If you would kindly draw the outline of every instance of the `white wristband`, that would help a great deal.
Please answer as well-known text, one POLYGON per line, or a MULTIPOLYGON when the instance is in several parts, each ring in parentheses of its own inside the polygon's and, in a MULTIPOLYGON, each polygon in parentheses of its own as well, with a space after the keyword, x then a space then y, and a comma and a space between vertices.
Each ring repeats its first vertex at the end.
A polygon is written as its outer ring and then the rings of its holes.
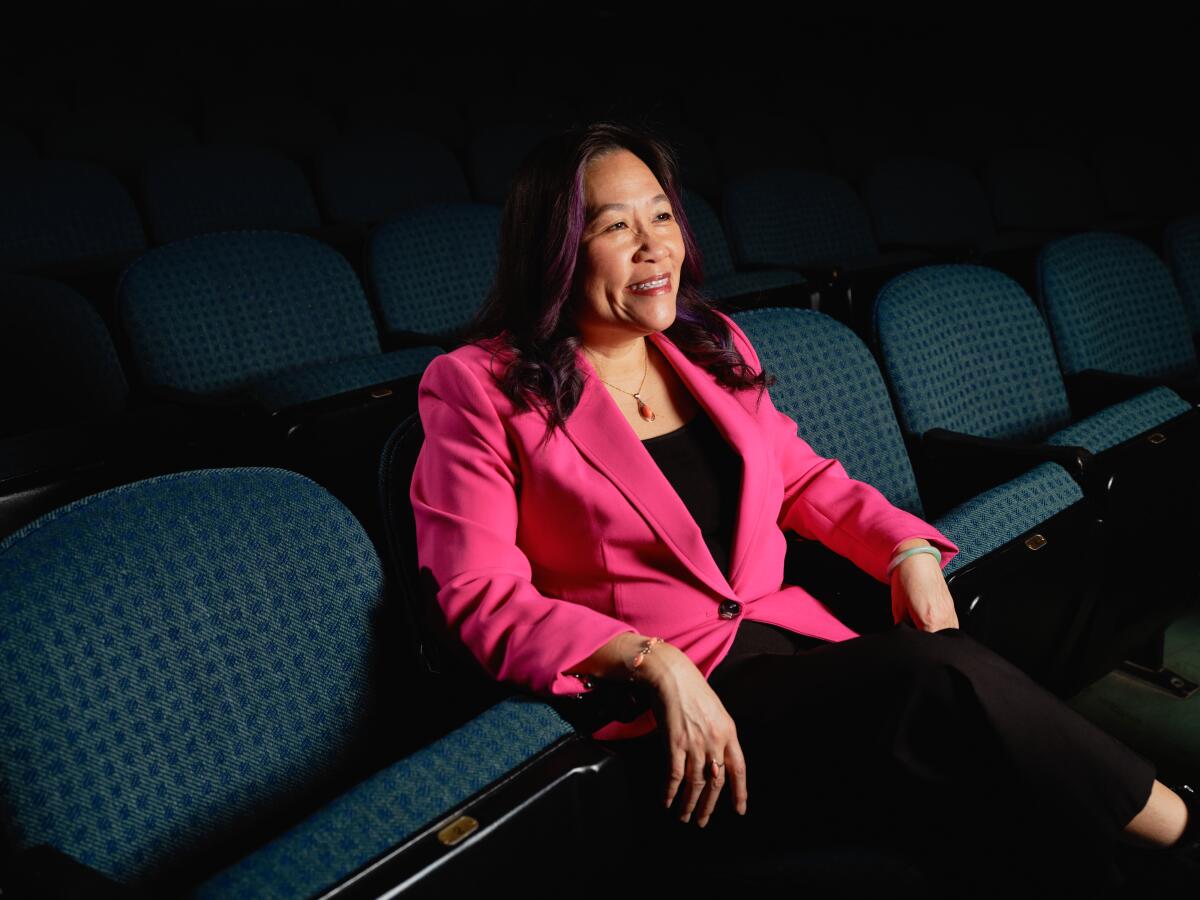
POLYGON ((941 551, 935 547, 931 546, 919 546, 897 553, 889 565, 886 573, 889 577, 898 564, 910 556, 919 553, 929 553, 935 555, 940 567, 941 559, 941 551))

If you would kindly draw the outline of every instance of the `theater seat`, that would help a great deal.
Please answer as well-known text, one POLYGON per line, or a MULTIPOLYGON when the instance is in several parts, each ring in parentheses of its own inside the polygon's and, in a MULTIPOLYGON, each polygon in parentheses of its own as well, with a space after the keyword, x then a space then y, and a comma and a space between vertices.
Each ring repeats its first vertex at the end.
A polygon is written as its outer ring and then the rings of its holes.
MULTIPOLYGON (((1094 676, 1082 666, 1082 647, 1097 611, 1102 526, 1095 507, 1061 465, 1047 461, 966 500, 935 518, 927 516, 909 456, 879 368, 866 345, 848 327, 816 311, 762 308, 733 316, 750 338, 766 370, 778 379, 770 389, 774 405, 798 423, 799 436, 823 456, 837 458, 851 477, 875 486, 892 504, 934 524, 961 549, 944 569, 963 629, 1062 696, 1069 696, 1094 676)), ((893 626, 890 589, 821 546, 799 540, 790 555, 787 576, 809 589, 861 634, 893 626)))
MULTIPOLYGON (((187 471, 124 485, 54 510, 0 543, 0 782, 6 786, 0 890, 7 896, 111 896, 294 897, 362 889, 378 895, 415 882, 443 891, 465 891, 479 871, 495 872, 544 865, 543 852, 569 865, 592 840, 582 829, 577 810, 600 785, 610 755, 590 746, 549 706, 523 697, 502 697, 448 733, 431 734, 416 714, 409 663, 380 560, 362 527, 328 492, 295 472, 252 468, 187 471)), ((613 823, 589 820, 597 828, 615 831, 613 823)))

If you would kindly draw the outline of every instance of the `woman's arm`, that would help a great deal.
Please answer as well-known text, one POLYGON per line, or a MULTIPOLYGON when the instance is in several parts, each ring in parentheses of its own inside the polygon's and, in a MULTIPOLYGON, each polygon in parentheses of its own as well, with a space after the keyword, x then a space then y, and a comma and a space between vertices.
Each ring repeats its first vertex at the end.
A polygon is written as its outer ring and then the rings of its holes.
MULTIPOLYGON (((942 551, 942 568, 960 551, 958 547, 933 526, 914 515, 893 505, 871 484, 850 478, 838 459, 821 457, 799 436, 797 422, 775 408, 769 392, 764 392, 761 402, 768 407, 763 413, 783 476, 784 495, 778 520, 781 529, 793 531, 806 539, 818 541, 848 559, 882 583, 889 583, 887 567, 898 546, 908 540, 918 538, 925 539, 942 551)), ((749 364, 757 371, 762 371, 761 362, 745 334, 732 319, 722 314, 733 332, 735 344, 749 364)))
POLYGON ((468 366, 452 354, 442 354, 429 363, 419 386, 418 405, 425 436, 410 485, 410 499, 415 517, 419 568, 431 572, 446 623, 494 679, 517 684, 541 695, 579 694, 588 687, 566 673, 581 660, 586 660, 619 635, 635 633, 628 624, 587 606, 543 595, 533 586, 530 560, 517 545, 518 508, 517 493, 518 472, 499 413, 468 366))

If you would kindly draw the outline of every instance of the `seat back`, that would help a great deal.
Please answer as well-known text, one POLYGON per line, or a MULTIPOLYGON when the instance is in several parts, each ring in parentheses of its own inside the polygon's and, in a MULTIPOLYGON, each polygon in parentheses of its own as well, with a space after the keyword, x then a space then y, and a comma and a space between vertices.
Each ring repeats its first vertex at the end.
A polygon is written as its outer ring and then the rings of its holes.
POLYGON ((1165 263, 1150 249, 1133 238, 1111 233, 1095 232, 1071 236, 1045 245, 1038 256, 1038 294, 1051 329, 1064 374, 1071 375, 1090 369, 1156 378, 1168 378, 1200 372, 1186 308, 1165 263))
POLYGON ((892 389, 903 429, 918 436, 933 428, 1002 439, 1037 439, 1066 425, 1072 419, 1067 396, 1045 323, 1030 298, 1013 279, 992 269, 971 265, 938 265, 918 268, 890 280, 881 291, 875 306, 874 328, 885 372, 892 389))
POLYGON ((383 567, 366 533, 346 508, 313 481, 277 468, 193 470, 127 484, 60 507, 0 542, 0 782, 5 785, 5 822, 18 849, 45 843, 121 883, 184 882, 243 854, 374 769, 390 751, 373 731, 377 703, 387 702, 389 722, 404 721, 403 694, 390 685, 382 699, 380 667, 386 660, 374 636, 384 597, 383 567))
POLYGON ((129 388, 108 329, 92 305, 72 288, 46 279, 12 275, 0 275, 0 387, 4 414, 0 421, 0 438, 117 415, 127 407, 129 388))
POLYGON ((374 319, 357 276, 343 255, 314 238, 280 231, 238 231, 203 235, 159 247, 142 255, 124 271, 117 289, 118 311, 138 366, 146 383, 206 396, 236 391, 284 371, 380 354, 381 349, 374 319))
POLYGON ((164 244, 202 234, 241 229, 267 228, 284 230, 314 228, 321 224, 317 204, 302 169, 293 161, 269 150, 239 145, 209 145, 190 148, 159 157, 148 163, 141 176, 148 222, 156 243, 164 244))
POLYGON ((778 266, 795 268, 836 266, 879 256, 866 209, 848 184, 835 176, 819 172, 778 168, 745 174, 728 182, 723 199, 724 215, 732 252, 740 265, 750 267, 778 266))
POLYGON ((6 159, 0 167, 0 237, 0 271, 27 271, 37 268, 111 259, 145 250, 146 241, 139 215, 131 197, 115 176, 96 165, 68 160, 6 159))
POLYGON ((375 229, 369 238, 367 270, 371 290, 382 315, 384 329, 390 334, 415 332, 441 344, 465 325, 484 302, 498 266, 501 208, 483 204, 438 204, 411 210, 375 229))
POLYGON ((894 505, 920 517, 924 515, 915 477, 885 384, 871 352, 847 326, 817 311, 788 308, 768 308, 734 313, 733 318, 748 335, 765 369, 778 378, 769 393, 777 408, 797 422, 798 432, 819 455, 837 458, 852 478, 874 485, 894 505))

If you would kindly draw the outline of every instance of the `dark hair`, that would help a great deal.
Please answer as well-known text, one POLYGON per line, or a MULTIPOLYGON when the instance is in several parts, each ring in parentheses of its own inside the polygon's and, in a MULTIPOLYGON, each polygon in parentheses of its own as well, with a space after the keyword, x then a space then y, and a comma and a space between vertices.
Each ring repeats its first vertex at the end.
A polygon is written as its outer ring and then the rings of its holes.
POLYGON ((496 379, 517 410, 527 411, 536 403, 545 408, 548 425, 545 439, 565 423, 579 402, 585 380, 575 360, 581 341, 570 313, 585 217, 585 171, 592 161, 624 148, 646 163, 667 195, 683 236, 685 254, 676 301, 676 319, 663 333, 689 357, 733 390, 757 387, 760 395, 774 378, 753 372, 734 345, 729 327, 714 311, 714 304, 698 291, 703 279, 700 251, 684 213, 675 151, 649 129, 608 121, 566 129, 543 140, 524 160, 512 180, 502 214, 498 271, 485 301, 464 331, 463 342, 500 339, 492 355, 506 357, 503 372, 496 379))

